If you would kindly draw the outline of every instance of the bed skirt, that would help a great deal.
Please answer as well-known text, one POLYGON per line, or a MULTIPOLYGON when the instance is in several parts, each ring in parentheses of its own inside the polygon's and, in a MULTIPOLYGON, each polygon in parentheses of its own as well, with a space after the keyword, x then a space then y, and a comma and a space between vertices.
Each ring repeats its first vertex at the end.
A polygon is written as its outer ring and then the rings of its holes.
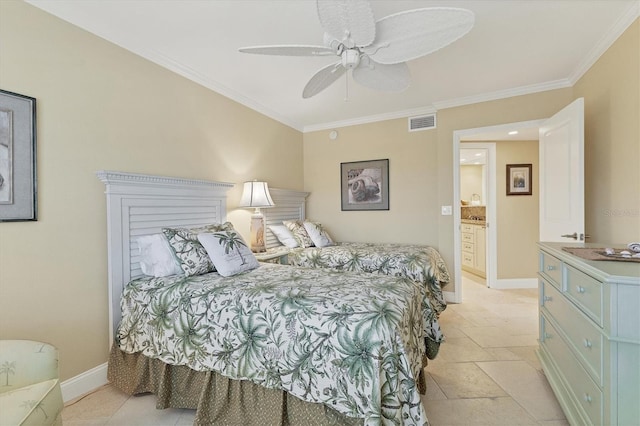
POLYGON ((283 391, 268 389, 250 382, 228 379, 213 371, 201 372, 193 370, 186 366, 176 366, 166 364, 160 360, 149 358, 141 354, 129 354, 121 351, 117 346, 113 345, 110 354, 108 365, 108 380, 114 386, 129 395, 152 393, 156 395, 156 409, 183 408, 196 409, 195 425, 362 425, 364 420, 347 417, 325 405, 306 402, 283 391))
MULTIPOLYGON (((229 379, 213 371, 200 372, 185 366, 169 365, 159 360, 147 357, 139 353, 129 354, 122 351, 114 343, 110 353, 108 365, 108 380, 113 386, 129 395, 151 393, 156 395, 156 409, 183 408, 196 410, 194 425, 201 426, 210 425, 301 426, 333 426, 343 425, 348 426, 363 425, 363 419, 348 417, 326 405, 304 401, 283 391, 266 388, 248 381, 229 379)), ((422 395, 426 390, 424 372, 423 370, 417 384, 422 395)))

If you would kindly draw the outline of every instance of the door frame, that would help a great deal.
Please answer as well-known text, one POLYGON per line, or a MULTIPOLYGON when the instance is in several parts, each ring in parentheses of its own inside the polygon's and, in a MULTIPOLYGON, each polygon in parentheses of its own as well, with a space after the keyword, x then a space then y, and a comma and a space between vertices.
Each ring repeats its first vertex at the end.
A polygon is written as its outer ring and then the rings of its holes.
MULTIPOLYGON (((455 130, 453 134, 453 204, 454 272, 454 292, 445 292, 446 300, 455 303, 462 303, 463 298, 461 274, 461 236, 460 227, 461 223, 460 200, 460 165, 459 160, 461 139, 470 139, 475 135, 497 132, 501 132, 505 134, 509 131, 535 127, 539 128, 547 119, 534 120, 474 128, 455 130)), ((487 287, 495 287, 497 276, 497 227, 496 196, 496 173, 495 142, 493 148, 493 157, 487 161, 491 163, 487 173, 488 177, 487 190, 489 194, 487 206, 487 221, 489 225, 487 229, 487 287)), ((499 140, 512 140, 507 137, 499 140)))

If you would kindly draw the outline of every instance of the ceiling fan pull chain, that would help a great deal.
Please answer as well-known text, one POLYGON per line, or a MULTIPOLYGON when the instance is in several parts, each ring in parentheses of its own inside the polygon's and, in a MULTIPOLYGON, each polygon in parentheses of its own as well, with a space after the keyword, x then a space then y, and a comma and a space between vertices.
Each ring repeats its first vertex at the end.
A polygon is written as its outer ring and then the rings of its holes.
POLYGON ((348 72, 346 73, 345 74, 345 98, 344 100, 345 102, 349 102, 349 83, 348 85, 349 76, 348 72))

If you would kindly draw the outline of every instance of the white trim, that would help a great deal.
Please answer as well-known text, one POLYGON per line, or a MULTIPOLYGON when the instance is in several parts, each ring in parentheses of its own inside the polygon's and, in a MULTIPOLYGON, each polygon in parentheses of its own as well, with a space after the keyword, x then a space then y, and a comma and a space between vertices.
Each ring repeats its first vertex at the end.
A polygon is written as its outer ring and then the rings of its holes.
POLYGON ((107 213, 109 323, 109 338, 108 345, 110 346, 121 318, 120 299, 123 289, 130 280, 141 274, 134 252, 138 248, 134 237, 161 232, 162 227, 175 227, 202 225, 216 222, 223 223, 226 219, 226 192, 235 185, 230 183, 110 171, 97 171, 97 176, 106 185, 107 213))
POLYGON ((576 84, 579 80, 612 45, 640 15, 640 1, 636 1, 631 5, 629 9, 599 41, 594 46, 585 58, 579 64, 569 78, 571 85, 576 84))
POLYGON ((515 279, 498 279, 492 287, 494 289, 529 289, 538 288, 538 282, 537 278, 519 278, 515 279))
POLYGON ((456 293, 448 291, 443 291, 443 295, 446 302, 449 303, 459 303, 462 301, 457 300, 456 297, 456 293))
MULTIPOLYGON (((497 228, 496 185, 496 161, 495 144, 493 144, 493 154, 490 153, 489 164, 490 162, 488 189, 489 194, 487 209, 488 234, 487 241, 487 286, 493 289, 497 282, 497 228)), ((453 131, 453 201, 455 205, 459 205, 460 195, 459 181, 460 167, 459 160, 461 139, 478 134, 492 132, 505 132, 509 130, 515 130, 536 127, 540 127, 545 120, 541 119, 476 128, 457 130, 453 131)), ((463 299, 462 290, 462 282, 460 228, 461 218, 460 207, 453 210, 454 252, 454 303, 462 303, 463 299)))
POLYGON ((325 130, 338 128, 383 121, 388 120, 404 118, 420 115, 436 114, 437 110, 432 106, 418 108, 391 112, 369 116, 359 117, 351 119, 319 124, 304 126, 303 133, 307 133, 321 130, 325 130))
POLYGON ((477 95, 438 102, 434 102, 434 107, 438 110, 485 102, 525 95, 552 90, 567 88, 572 86, 571 82, 567 79, 559 79, 559 80, 524 86, 491 92, 477 95))
POLYGON ((105 363, 100 365, 62 382, 61 387, 63 402, 66 403, 87 394, 100 387, 108 383, 107 376, 107 368, 108 364, 105 363))

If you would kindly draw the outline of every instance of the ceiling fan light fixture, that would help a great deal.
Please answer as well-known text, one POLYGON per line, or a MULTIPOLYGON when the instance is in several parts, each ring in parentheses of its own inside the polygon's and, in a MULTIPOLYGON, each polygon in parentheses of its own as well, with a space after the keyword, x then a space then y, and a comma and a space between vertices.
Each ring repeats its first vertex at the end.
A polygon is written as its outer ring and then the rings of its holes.
POLYGON ((456 8, 438 7, 408 10, 387 16, 376 22, 368 0, 317 0, 316 6, 319 20, 324 31, 323 40, 324 46, 310 46, 290 45, 241 48, 239 52, 274 55, 303 56, 335 55, 339 57, 338 62, 321 68, 309 81, 303 91, 303 98, 309 98, 321 92, 335 82, 341 75, 350 70, 355 81, 364 86, 376 90, 391 92, 398 92, 406 89, 410 83, 410 75, 406 62, 434 52, 452 43, 467 34, 474 25, 475 15, 470 10, 456 8))

